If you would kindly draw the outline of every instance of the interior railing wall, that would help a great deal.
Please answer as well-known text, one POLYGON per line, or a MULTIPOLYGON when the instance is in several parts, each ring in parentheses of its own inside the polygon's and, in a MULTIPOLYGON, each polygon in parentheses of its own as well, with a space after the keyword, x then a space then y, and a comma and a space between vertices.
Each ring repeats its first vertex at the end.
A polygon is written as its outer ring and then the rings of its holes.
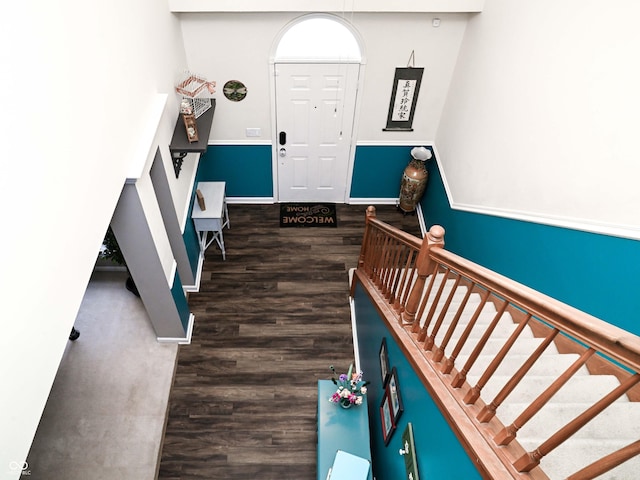
MULTIPOLYGON (((449 420, 462 438, 469 454, 482 459, 483 474, 491 478, 549 478, 539 466, 540 460, 565 442, 623 395, 636 400, 640 399, 640 338, 447 251, 444 247, 444 228, 434 225, 422 240, 375 219, 375 208, 369 206, 359 263, 353 279, 362 284, 391 328, 399 344, 449 420), (620 384, 601 398, 584 408, 583 412, 547 436, 533 449, 525 449, 518 443, 518 433, 581 368, 615 373, 620 384), (577 359, 561 372, 554 381, 540 392, 512 422, 504 425, 500 419, 500 406, 535 367, 544 352, 552 342, 559 350, 577 353, 577 359), (498 391, 489 398, 484 398, 483 389, 496 376, 502 363, 526 326, 530 327, 541 341, 498 391), (517 326, 500 347, 490 363, 476 380, 470 383, 468 375, 487 345, 495 340, 491 334, 507 314, 517 326), (481 335, 470 335, 479 326, 478 319, 487 304, 495 306, 494 318, 483 326, 481 335), (468 318, 463 329, 459 324, 463 311, 468 318), (480 299, 471 307, 469 299, 473 294, 480 299), (466 353, 463 362, 459 357, 463 349, 466 353)), ((572 480, 594 478, 640 454, 639 439, 608 455, 580 468, 568 478, 572 480)))

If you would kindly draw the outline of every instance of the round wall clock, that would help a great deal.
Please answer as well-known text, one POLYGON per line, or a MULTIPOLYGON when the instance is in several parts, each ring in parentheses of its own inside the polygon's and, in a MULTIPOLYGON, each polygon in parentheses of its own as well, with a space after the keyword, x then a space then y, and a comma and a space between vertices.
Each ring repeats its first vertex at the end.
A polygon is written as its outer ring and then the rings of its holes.
POLYGON ((235 80, 231 80, 226 82, 223 88, 223 92, 226 98, 232 101, 236 101, 237 102, 243 100, 246 96, 247 92, 247 88, 242 82, 235 80))

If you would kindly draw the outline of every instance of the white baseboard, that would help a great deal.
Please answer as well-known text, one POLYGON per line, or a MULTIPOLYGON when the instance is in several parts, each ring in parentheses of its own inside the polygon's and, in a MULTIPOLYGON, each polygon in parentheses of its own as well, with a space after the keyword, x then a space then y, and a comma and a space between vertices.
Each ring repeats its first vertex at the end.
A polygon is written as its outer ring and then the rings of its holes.
MULTIPOLYGON (((352 341, 354 349, 354 353, 355 365, 356 371, 362 371, 361 367, 358 342, 357 327, 355 308, 354 298, 350 296, 349 297, 350 312, 352 327, 352 341)), ((355 268, 351 268, 348 272, 349 281, 348 282, 350 290, 352 285, 355 269, 355 268)))
POLYGON ((354 300, 352 297, 349 297, 351 318, 354 353, 355 365, 355 370, 358 372, 362 371, 361 367, 359 351, 357 330, 355 309, 354 300))
POLYGON ((194 285, 183 285, 183 292, 198 292, 200 287, 201 282, 201 278, 204 260, 204 256, 201 252, 199 255, 198 263, 196 271, 196 276, 194 285))
POLYGON ((348 204, 357 205, 396 205, 399 203, 399 199, 396 197, 391 198, 351 198, 348 200, 348 204))
POLYGON ((187 331, 184 337, 157 337, 157 341, 160 343, 171 343, 186 344, 190 344, 192 336, 195 317, 192 313, 190 313, 188 322, 187 331))
POLYGON ((275 202, 274 197, 227 197, 226 199, 228 204, 274 204, 275 202))

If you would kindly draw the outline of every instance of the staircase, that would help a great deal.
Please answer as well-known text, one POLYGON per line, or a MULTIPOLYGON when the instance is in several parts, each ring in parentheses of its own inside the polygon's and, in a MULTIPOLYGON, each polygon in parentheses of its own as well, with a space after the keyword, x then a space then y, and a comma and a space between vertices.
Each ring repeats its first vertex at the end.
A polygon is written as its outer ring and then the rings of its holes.
MULTIPOLYGON (((640 436, 640 402, 631 402, 624 393, 615 402, 559 447, 541 459, 540 467, 551 480, 564 479, 581 468, 637 440, 640 436)), ((518 442, 528 451, 534 450, 547 438, 621 384, 614 375, 591 375, 584 364, 535 416, 517 432, 518 442)), ((551 342, 523 379, 497 410, 496 415, 502 424, 509 425, 548 387, 580 357, 577 353, 559 353, 555 343, 551 342)), ((464 366, 498 312, 492 301, 481 304, 481 294, 471 292, 457 324, 453 327, 451 339, 444 350, 444 357, 449 358, 475 312, 479 309, 480 313, 455 361, 456 365, 464 366)), ((522 365, 545 340, 535 335, 527 324, 519 333, 515 342, 495 372, 481 390, 480 398, 488 405, 522 365)), ((474 386, 519 326, 506 311, 499 320, 481 352, 466 375, 467 384, 474 386)), ((439 303, 433 313, 433 318, 438 318, 444 306, 444 299, 452 298, 448 311, 457 311, 467 294, 468 287, 459 285, 451 295, 455 281, 447 280, 442 290, 439 303)), ((597 478, 606 479, 640 479, 640 455, 597 478)), ((455 315, 445 314, 435 336, 435 345, 441 345, 455 315)), ((430 310, 444 276, 438 275, 426 304, 425 312, 430 310)), ((426 312, 418 322, 421 328, 426 324, 426 312)), ((427 330, 427 338, 432 334, 432 328, 427 330)))
POLYGON ((450 421, 451 425, 470 451, 484 478, 541 480, 640 479, 640 338, 471 262, 444 249, 444 229, 435 225, 422 240, 376 220, 374 208, 367 210, 366 225, 358 267, 355 272, 352 290, 359 281, 371 297, 406 356, 450 421))

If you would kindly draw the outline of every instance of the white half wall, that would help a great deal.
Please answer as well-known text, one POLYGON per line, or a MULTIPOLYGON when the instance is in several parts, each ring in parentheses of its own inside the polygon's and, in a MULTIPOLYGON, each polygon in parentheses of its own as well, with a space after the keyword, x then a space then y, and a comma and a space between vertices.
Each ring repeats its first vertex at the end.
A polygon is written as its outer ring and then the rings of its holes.
POLYGON ((519 2, 507 0, 486 0, 483 12, 473 16, 468 25, 436 139, 440 162, 454 207, 632 237, 640 239, 640 189, 637 184, 640 170, 637 154, 637 133, 640 129, 640 68, 636 59, 640 36, 636 21, 640 14, 640 2, 624 0, 613 3, 602 0, 583 0, 519 2))
MULTIPOLYGON (((158 136, 147 135, 150 121, 158 125, 158 117, 150 118, 149 113, 156 110, 159 94, 172 94, 176 75, 186 67, 179 24, 166 3, 153 0, 100 2, 25 0, 5 4, 0 22, 0 53, 5 70, 0 79, 3 114, 0 137, 5 148, 0 185, 0 209, 2 216, 0 296, 2 309, 2 334, 0 340, 0 476, 7 480, 21 477, 21 470, 7 469, 26 458, 101 245, 125 180, 134 166, 144 165, 158 146, 147 142, 158 141, 166 151, 177 113, 177 100, 171 95, 164 114, 172 118, 160 121, 158 136)), ((160 254, 169 255, 163 246, 160 254)))

